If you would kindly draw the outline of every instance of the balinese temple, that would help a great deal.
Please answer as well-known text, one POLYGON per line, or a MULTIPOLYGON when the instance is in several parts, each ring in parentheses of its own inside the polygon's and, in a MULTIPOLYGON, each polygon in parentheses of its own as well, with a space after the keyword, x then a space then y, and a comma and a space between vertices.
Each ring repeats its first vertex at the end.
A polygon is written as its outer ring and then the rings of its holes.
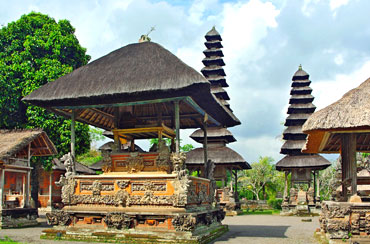
POLYGON ((312 103, 314 98, 311 94, 312 90, 310 86, 309 74, 304 71, 300 65, 293 77, 292 81, 289 104, 287 112, 288 116, 284 124, 287 128, 283 131, 283 139, 285 141, 279 153, 287 155, 276 164, 276 169, 285 172, 285 184, 282 208, 282 215, 314 213, 320 208, 320 198, 319 171, 328 167, 332 164, 320 155, 302 153, 301 150, 305 144, 307 135, 302 132, 302 126, 311 114, 315 111, 316 107, 312 103), (291 174, 291 183, 289 187, 288 183, 288 175, 291 174))
POLYGON ((37 156, 50 156, 58 153, 54 145, 50 140, 45 132, 39 129, 31 130, 0 130, 0 228, 8 228, 24 226, 33 226, 38 225, 37 219, 38 215, 38 211, 33 205, 30 198, 30 192, 31 178, 30 174, 32 169, 30 162, 32 157, 37 156))
POLYGON ((218 102, 212 94, 210 83, 203 76, 160 45, 153 42, 143 42, 126 45, 58 79, 39 88, 22 100, 46 108, 55 113, 72 119, 71 134, 71 154, 74 155, 74 145, 75 139, 74 120, 114 132, 114 147, 109 156, 109 160, 99 175, 78 175, 74 173, 73 156, 67 156, 72 163, 65 177, 61 178, 63 209, 47 215, 48 222, 55 227, 44 231, 44 237, 54 239, 57 234, 63 239, 92 239, 96 241, 119 240, 141 242, 150 242, 154 240, 168 242, 203 243, 223 234, 227 229, 221 222, 225 215, 224 211, 215 204, 215 183, 212 170, 208 170, 206 178, 189 176, 185 167, 186 154, 179 152, 180 140, 180 129, 190 128, 231 127, 240 124, 239 120, 227 109, 218 102), (158 138, 158 150, 150 152, 135 151, 135 140, 158 138), (123 139, 131 142, 130 151, 123 151, 120 144, 123 139), (167 147, 163 138, 169 138, 172 142, 172 147, 167 147))
MULTIPOLYGON (((214 163, 215 168, 214 173, 214 177, 217 181, 221 181, 222 188, 217 189, 217 199, 226 211, 226 215, 235 215, 240 207, 237 190, 237 170, 251 169, 250 165, 244 160, 242 156, 230 148, 225 145, 236 141, 232 133, 224 127, 214 127, 208 129, 206 136, 208 159, 214 163), (231 181, 228 185, 228 175, 235 178, 235 187, 231 181)), ((221 43, 222 39, 214 26, 205 36, 206 40, 205 45, 207 49, 204 51, 205 57, 202 61, 205 67, 201 71, 205 78, 207 78, 211 85, 211 91, 215 96, 219 102, 225 106, 230 110, 230 106, 227 101, 230 99, 224 88, 228 86, 225 77, 226 75, 223 68, 225 64, 223 60, 222 45, 221 43)), ((186 166, 190 172, 198 171, 203 175, 205 163, 204 157, 205 153, 203 147, 194 149, 187 153, 186 166)), ((205 140, 204 129, 198 129, 190 137, 198 143, 204 144, 205 140)))

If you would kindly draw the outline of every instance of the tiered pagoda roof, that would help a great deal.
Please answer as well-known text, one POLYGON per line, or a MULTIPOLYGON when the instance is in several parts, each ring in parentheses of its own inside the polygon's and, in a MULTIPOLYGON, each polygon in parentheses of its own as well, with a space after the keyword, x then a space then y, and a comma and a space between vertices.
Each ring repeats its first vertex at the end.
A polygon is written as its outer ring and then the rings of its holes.
MULTIPOLYGON (((211 91, 216 97, 219 102, 230 110, 231 110, 228 102, 230 99, 225 89, 228 85, 225 78, 226 75, 222 67, 225 65, 221 48, 223 48, 221 43, 222 39, 220 35, 214 27, 205 35, 206 40, 205 45, 208 48, 203 52, 206 56, 202 61, 205 66, 201 71, 204 76, 211 84, 211 91)), ((216 165, 223 165, 230 168, 237 169, 250 169, 251 167, 243 158, 243 157, 233 150, 227 147, 226 144, 231 142, 235 142, 236 140, 231 132, 225 128, 221 127, 211 127, 207 129, 208 159, 212 160, 216 165)), ((187 166, 202 165, 204 164, 204 148, 197 148, 187 153, 187 157, 186 162, 187 166)), ((204 143, 204 132, 202 129, 198 129, 189 136, 198 143, 204 143)))
POLYGON ((223 53, 221 49, 223 48, 221 43, 222 39, 220 35, 214 27, 205 35, 206 40, 205 45, 208 48, 203 52, 206 57, 202 61, 205 66, 201 71, 204 76, 211 84, 211 92, 219 99, 220 103, 230 109, 230 107, 227 100, 231 100, 230 99, 227 93, 222 87, 228 87, 225 77, 226 75, 223 68, 225 64, 223 60, 223 53))
POLYGON ((309 79, 309 74, 303 70, 300 65, 299 68, 295 73, 292 79, 292 88, 290 94, 291 96, 289 102, 290 105, 287 112, 288 116, 284 125, 288 127, 283 131, 283 138, 285 141, 279 153, 287 155, 276 164, 276 168, 280 170, 292 168, 312 168, 319 169, 328 167, 331 163, 319 155, 301 153, 301 151, 306 142, 307 135, 302 132, 302 127, 305 122, 314 111, 317 108, 313 104, 314 97, 311 94, 312 90, 309 86, 311 82, 309 79))

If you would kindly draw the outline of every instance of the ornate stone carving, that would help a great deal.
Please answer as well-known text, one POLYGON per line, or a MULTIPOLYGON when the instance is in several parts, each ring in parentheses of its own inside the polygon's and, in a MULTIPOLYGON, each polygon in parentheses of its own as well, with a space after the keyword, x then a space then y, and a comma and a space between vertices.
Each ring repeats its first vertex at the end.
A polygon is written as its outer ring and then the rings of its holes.
POLYGON ((112 168, 112 162, 110 156, 110 152, 109 152, 105 150, 103 150, 102 153, 103 160, 102 171, 106 173, 111 172, 112 168))
POLYGON ((62 175, 59 181, 54 183, 58 186, 62 186, 62 192, 61 196, 62 198, 62 202, 65 204, 69 204, 71 203, 71 199, 75 192, 76 182, 74 178, 73 177, 69 177, 67 178, 62 175))
POLYGON ((70 152, 66 154, 62 156, 63 157, 59 160, 62 162, 64 162, 64 164, 66 171, 65 175, 68 179, 68 177, 76 174, 74 159, 71 153, 70 152))
POLYGON ((120 212, 116 213, 109 213, 104 217, 104 221, 110 229, 111 228, 118 228, 116 229, 126 228, 126 229, 131 227, 132 222, 132 218, 125 214, 120 212))
POLYGON ((314 205, 314 189, 311 187, 310 187, 307 192, 307 195, 308 205, 314 205))
POLYGON ((92 185, 91 188, 93 196, 97 196, 101 194, 102 187, 102 183, 98 180, 95 180, 92 185))
POLYGON ((292 205, 297 205, 297 199, 298 193, 296 188, 291 188, 290 191, 290 195, 289 204, 292 205))
POLYGON ((215 213, 217 221, 220 222, 223 220, 224 220, 226 214, 224 210, 223 212, 223 209, 218 210, 216 213, 215 213))
POLYGON ((328 206, 328 212, 327 214, 328 218, 344 218, 345 216, 350 214, 350 207, 346 206, 328 206))
POLYGON ((166 191, 166 184, 164 183, 155 183, 151 181, 148 180, 143 183, 132 183, 132 191, 166 191))
POLYGON ((189 184, 188 191, 188 197, 187 202, 190 203, 198 203, 198 194, 196 192, 196 184, 195 186, 194 182, 190 182, 189 184))
MULTIPOLYGON (((94 185, 90 183, 86 184, 87 183, 81 183, 80 185, 80 189, 84 191, 93 191, 93 187, 94 185)), ((114 191, 114 185, 112 184, 101 184, 100 188, 102 192, 103 191, 114 191)))
POLYGON ((128 180, 117 180, 116 183, 119 188, 124 189, 129 185, 130 181, 128 180))
POLYGON ((196 226, 196 218, 190 215, 176 215, 172 220, 172 224, 177 231, 192 231, 196 226))
POLYGON ((360 234, 360 213, 352 213, 350 218, 351 232, 353 234, 360 234))
POLYGON ((200 204, 204 202, 208 202, 209 198, 208 200, 207 186, 204 184, 199 184, 198 200, 198 201, 200 204))
POLYGON ((50 213, 46 213, 46 215, 47 223, 50 225, 69 225, 71 221, 71 216, 63 211, 54 211, 50 213))
POLYGON ((172 164, 170 158, 171 155, 170 152, 169 148, 167 146, 165 141, 164 140, 160 140, 158 144, 158 150, 159 154, 156 160, 156 162, 158 170, 162 170, 168 172, 166 173, 170 173, 172 170, 172 164))
POLYGON ((137 173, 141 172, 144 168, 144 159, 137 154, 139 153, 131 153, 131 155, 127 160, 127 164, 128 172, 131 173, 137 173))
MULTIPOLYGON (((186 157, 185 153, 181 152, 179 153, 172 153, 171 156, 171 160, 173 167, 173 173, 179 174, 179 173, 185 169, 185 161, 186 157)), ((186 172, 181 172, 184 173, 186 174, 186 172)))
POLYGON ((174 166, 174 170, 172 173, 177 174, 176 178, 173 182, 174 189, 174 193, 173 206, 178 207, 183 207, 187 204, 188 198, 188 192, 191 181, 185 169, 185 164, 184 164, 186 157, 184 153, 172 153, 171 156, 171 160, 174 166))

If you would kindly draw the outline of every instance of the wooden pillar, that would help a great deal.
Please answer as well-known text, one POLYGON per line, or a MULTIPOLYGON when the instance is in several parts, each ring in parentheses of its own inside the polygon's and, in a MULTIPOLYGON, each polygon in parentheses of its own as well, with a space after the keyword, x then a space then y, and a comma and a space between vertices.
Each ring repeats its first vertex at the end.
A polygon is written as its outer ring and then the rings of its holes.
POLYGON ((75 119, 76 112, 73 108, 72 110, 71 119, 71 154, 73 158, 74 161, 75 158, 75 121, 76 117, 75 119))
POLYGON ((4 203, 4 186, 5 172, 5 168, 2 168, 1 171, 0 187, 0 209, 3 209, 4 203))
POLYGON ((319 176, 319 172, 317 169, 316 174, 316 201, 320 202, 321 201, 320 194, 320 185, 319 176))
POLYGON ((208 168, 208 146, 207 129, 207 123, 205 120, 203 123, 203 128, 204 134, 203 143, 204 159, 205 168, 208 168))
POLYGON ((285 200, 288 196, 288 176, 289 172, 288 171, 284 171, 285 174, 283 175, 285 176, 284 181, 284 191, 283 200, 285 200))
MULTIPOLYGON (((114 129, 119 129, 119 117, 120 119, 119 107, 115 107, 114 110, 114 129)), ((114 132, 114 143, 116 151, 116 152, 120 151, 121 147, 119 137, 118 132, 114 132)))
POLYGON ((315 169, 313 172, 313 184, 314 190, 313 188, 314 192, 314 202, 316 199, 317 193, 316 192, 317 188, 316 187, 317 183, 316 185, 316 176, 317 172, 315 169))
POLYGON ((23 182, 22 187, 23 204, 22 206, 23 208, 26 207, 26 183, 27 175, 25 174, 22 178, 22 184, 23 182))
POLYGON ((174 103, 175 107, 175 119, 176 135, 176 151, 177 153, 180 152, 180 116, 179 105, 179 101, 175 101, 174 103))
POLYGON ((132 152, 136 151, 135 150, 135 140, 133 139, 131 139, 130 150, 132 152))
POLYGON ((51 170, 49 177, 49 196, 48 207, 50 206, 51 209, 52 207, 52 193, 53 195, 52 190, 53 177, 53 173, 51 170))
POLYGON ((342 169, 342 188, 344 200, 347 200, 347 191, 348 181, 351 180, 351 193, 352 195, 357 194, 357 176, 356 153, 356 138, 355 134, 351 133, 347 133, 349 134, 342 134, 341 141, 341 147, 342 169))
POLYGON ((231 172, 233 172, 235 181, 235 187, 234 194, 235 202, 238 202, 239 198, 238 200, 238 190, 237 185, 238 187, 237 182, 238 178, 237 174, 237 170, 234 170, 234 173, 231 169, 231 172))

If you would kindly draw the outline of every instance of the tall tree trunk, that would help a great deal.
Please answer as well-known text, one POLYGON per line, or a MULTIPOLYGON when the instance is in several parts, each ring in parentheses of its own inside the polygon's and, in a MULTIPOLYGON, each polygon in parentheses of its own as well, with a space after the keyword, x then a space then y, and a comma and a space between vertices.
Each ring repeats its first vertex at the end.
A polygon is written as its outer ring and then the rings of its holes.
POLYGON ((33 169, 31 171, 31 206, 37 208, 39 207, 38 200, 39 182, 39 172, 41 168, 41 166, 40 162, 37 162, 32 164, 33 169))

